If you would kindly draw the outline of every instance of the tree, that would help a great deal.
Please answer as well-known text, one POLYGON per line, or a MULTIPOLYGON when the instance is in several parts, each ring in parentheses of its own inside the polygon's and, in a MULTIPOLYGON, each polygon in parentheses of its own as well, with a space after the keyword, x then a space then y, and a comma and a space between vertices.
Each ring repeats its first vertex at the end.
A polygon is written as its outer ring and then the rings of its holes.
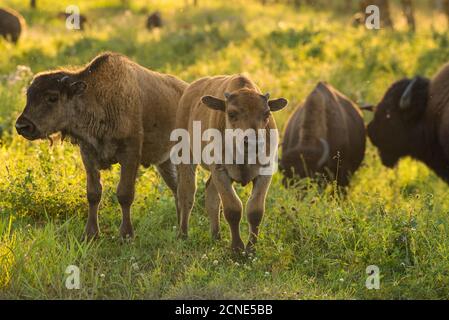
POLYGON ((405 16, 406 17, 409 28, 411 31, 415 31, 416 29, 415 19, 414 14, 414 9, 412 0, 401 0, 402 9, 403 13, 405 16))

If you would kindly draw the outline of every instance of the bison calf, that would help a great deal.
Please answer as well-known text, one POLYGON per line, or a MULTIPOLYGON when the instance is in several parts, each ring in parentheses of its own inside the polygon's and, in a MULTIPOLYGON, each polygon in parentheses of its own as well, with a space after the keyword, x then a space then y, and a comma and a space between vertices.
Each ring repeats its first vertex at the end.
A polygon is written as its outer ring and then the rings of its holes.
POLYGON ((109 168, 112 164, 119 163, 121 167, 121 175, 117 190, 117 197, 122 209, 123 216, 120 232, 123 237, 132 236, 133 232, 130 216, 130 208, 134 198, 135 182, 139 164, 146 167, 155 164, 166 183, 176 195, 177 186, 175 168, 169 158, 171 146, 170 133, 174 128, 178 102, 187 84, 171 75, 166 75, 151 71, 118 54, 106 53, 98 56, 85 67, 78 70, 59 70, 42 73, 36 75, 27 91, 27 102, 24 110, 16 122, 16 127, 19 134, 30 140, 43 139, 56 132, 71 137, 73 142, 80 146, 81 154, 87 175, 87 197, 89 204, 89 213, 85 232, 88 239, 97 236, 99 232, 97 217, 97 212, 102 193, 102 186, 100 180, 100 170, 109 168))
POLYGON ((223 207, 224 215, 230 226, 232 239, 232 249, 239 251, 244 249, 239 229, 242 212, 242 204, 233 187, 233 181, 245 186, 252 181, 253 189, 246 208, 250 230, 250 237, 246 250, 251 250, 256 241, 261 221, 265 208, 265 199, 271 180, 271 173, 261 171, 264 165, 259 160, 252 162, 248 160, 248 144, 255 142, 245 138, 244 161, 238 162, 234 154, 228 158, 229 146, 226 139, 226 131, 233 133, 239 130, 247 132, 257 132, 262 128, 263 135, 258 137, 257 143, 260 148, 269 153, 277 149, 277 139, 275 145, 262 144, 258 142, 272 140, 276 127, 275 122, 271 112, 280 110, 288 104, 284 98, 270 100, 268 95, 262 95, 256 85, 247 77, 240 75, 203 78, 192 83, 185 91, 180 101, 179 111, 177 117, 177 127, 188 130, 189 141, 194 141, 197 134, 195 130, 195 123, 201 125, 200 136, 211 129, 219 133, 218 141, 221 148, 216 152, 222 154, 221 158, 231 160, 227 161, 206 162, 204 158, 195 163, 192 158, 199 158, 204 153, 206 146, 204 140, 197 149, 194 142, 189 145, 192 155, 189 163, 182 163, 177 166, 178 172, 178 204, 181 216, 180 227, 180 237, 187 237, 189 217, 194 203, 196 187, 196 168, 198 163, 211 173, 205 190, 206 209, 210 218, 213 238, 219 238, 219 215, 220 203, 223 207))
POLYGON ((6 39, 11 41, 16 44, 20 36, 23 28, 25 24, 24 18, 17 12, 13 10, 9 9, 4 9, 0 8, 0 35, 6 39))
POLYGON ((299 106, 289 120, 284 135, 282 146, 282 158, 280 162, 281 169, 286 178, 283 183, 288 187, 288 179, 298 176, 302 178, 308 176, 312 177, 318 173, 331 180, 335 179, 340 186, 346 186, 349 181, 349 176, 357 170, 363 160, 365 149, 365 129, 363 119, 356 105, 328 84, 320 82, 307 98, 303 105, 299 106))
POLYGON ((433 79, 418 76, 412 79, 403 79, 393 84, 387 91, 380 103, 374 109, 374 118, 368 126, 368 135, 373 144, 378 148, 383 164, 388 167, 394 167, 400 158, 408 156, 423 162, 448 184, 449 182, 449 144, 447 138, 449 134, 449 63, 439 71, 433 79))

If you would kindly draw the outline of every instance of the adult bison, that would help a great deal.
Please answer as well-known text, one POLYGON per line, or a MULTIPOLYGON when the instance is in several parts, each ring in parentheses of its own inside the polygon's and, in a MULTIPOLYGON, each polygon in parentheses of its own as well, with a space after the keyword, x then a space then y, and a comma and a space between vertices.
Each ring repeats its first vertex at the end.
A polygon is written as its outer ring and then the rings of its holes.
POLYGON ((289 120, 284 135, 282 146, 282 158, 280 162, 280 168, 285 176, 284 183, 287 187, 290 179, 295 177, 312 177, 318 174, 323 175, 329 180, 336 180, 339 186, 346 186, 349 182, 349 177, 359 168, 364 156, 366 139, 363 118, 355 104, 327 83, 319 82, 303 104, 298 107, 289 120))
POLYGON ((272 112, 280 110, 288 104, 284 98, 270 100, 268 94, 262 95, 257 86, 248 78, 242 75, 233 75, 202 78, 192 83, 186 90, 181 98, 177 118, 177 127, 187 131, 189 144, 187 149, 191 151, 191 160, 178 164, 178 204, 181 215, 180 228, 180 237, 187 237, 189 217, 194 203, 196 184, 196 168, 198 163, 211 173, 205 190, 206 209, 210 218, 213 238, 219 238, 219 208, 222 203, 225 217, 230 226, 232 239, 231 249, 239 251, 245 248, 241 238, 239 229, 242 212, 242 204, 233 187, 233 181, 245 185, 252 182, 252 192, 246 207, 251 236, 245 249, 252 250, 257 238, 261 221, 265 208, 265 198, 271 182, 271 172, 263 170, 266 163, 261 163, 259 156, 251 163, 249 150, 255 145, 266 154, 270 154, 277 149, 277 139, 274 144, 269 144, 277 133, 276 126, 272 112), (207 135, 206 132, 215 133, 215 142, 219 147, 214 156, 220 154, 223 161, 209 161, 203 157, 207 145, 205 139, 196 145, 195 137, 207 135), (237 153, 238 145, 234 148, 233 142, 239 143, 237 139, 226 139, 227 134, 234 134, 240 132, 260 134, 249 139, 250 135, 243 137, 244 144, 242 161, 238 161, 237 153), (201 132, 196 132, 196 128, 201 132))
POLYGON ((408 156, 423 162, 445 181, 449 184, 449 144, 447 140, 449 133, 449 63, 439 71, 433 79, 418 76, 412 79, 403 79, 393 84, 387 91, 380 103, 374 109, 374 118, 368 126, 368 135, 373 144, 378 148, 383 164, 388 167, 394 167, 400 158, 408 156))
POLYGON ((25 21, 23 17, 17 12, 11 9, 5 9, 0 8, 0 35, 6 39, 11 41, 16 44, 18 40, 25 25, 25 21))
POLYGON ((36 75, 27 91, 27 101, 24 111, 17 120, 16 127, 19 134, 29 140, 43 139, 56 132, 71 137, 73 142, 80 146, 81 154, 87 175, 87 197, 89 204, 89 213, 85 232, 88 239, 97 236, 99 232, 97 217, 97 212, 102 193, 102 186, 100 182, 100 170, 109 168, 112 164, 119 163, 121 167, 121 176, 117 191, 117 197, 122 209, 123 216, 120 232, 122 237, 133 236, 133 230, 130 217, 130 208, 134 198, 135 182, 139 164, 145 166, 156 165, 162 177, 175 194, 177 186, 175 168, 169 158, 171 146, 170 133, 174 128, 178 101, 188 84, 172 76, 151 71, 131 61, 124 56, 113 53, 105 53, 96 57, 86 66, 78 70, 56 70, 36 75))

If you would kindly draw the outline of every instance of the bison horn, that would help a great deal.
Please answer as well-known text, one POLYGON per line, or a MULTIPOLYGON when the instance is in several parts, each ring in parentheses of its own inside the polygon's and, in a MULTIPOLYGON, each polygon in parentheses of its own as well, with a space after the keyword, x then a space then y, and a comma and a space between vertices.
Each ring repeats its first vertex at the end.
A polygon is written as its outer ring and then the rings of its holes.
POLYGON ((230 99, 228 98, 232 95, 228 92, 225 92, 224 95, 226 99, 230 99))
POLYGON ((270 93, 266 93, 264 96, 267 101, 268 101, 270 97, 270 93))
POLYGON ((328 143, 325 139, 321 138, 319 139, 323 147, 323 152, 317 164, 318 168, 321 168, 327 161, 329 157, 330 152, 330 148, 328 143))
POLYGON ((67 80, 68 82, 69 76, 66 75, 64 76, 59 80, 61 83, 65 83, 67 80))
POLYGON ((405 90, 400 100, 400 102, 399 106, 401 110, 405 110, 408 109, 411 105, 411 100, 412 96, 413 88, 418 79, 416 76, 410 83, 405 90))

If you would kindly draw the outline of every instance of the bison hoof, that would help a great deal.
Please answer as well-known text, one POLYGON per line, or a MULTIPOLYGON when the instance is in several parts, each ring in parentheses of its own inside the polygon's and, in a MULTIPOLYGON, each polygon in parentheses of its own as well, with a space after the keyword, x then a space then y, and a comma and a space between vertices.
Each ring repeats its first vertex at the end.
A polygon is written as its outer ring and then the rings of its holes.
POLYGON ((87 226, 85 230, 83 235, 82 240, 86 240, 88 241, 92 240, 100 238, 99 237, 99 231, 98 227, 91 227, 87 226))
POLYGON ((237 253, 242 253, 244 251, 245 247, 243 242, 240 238, 239 240, 233 242, 231 246, 232 251, 236 252, 237 253))
POLYGON ((127 227, 121 226, 120 229, 120 235, 122 238, 122 239, 126 240, 134 238, 134 232, 132 227, 127 227))
POLYGON ((212 238, 214 241, 218 241, 221 240, 221 233, 219 232, 213 232, 212 234, 212 238))
POLYGON ((186 240, 188 238, 188 234, 185 232, 180 231, 180 232, 177 233, 177 239, 182 240, 186 240))

